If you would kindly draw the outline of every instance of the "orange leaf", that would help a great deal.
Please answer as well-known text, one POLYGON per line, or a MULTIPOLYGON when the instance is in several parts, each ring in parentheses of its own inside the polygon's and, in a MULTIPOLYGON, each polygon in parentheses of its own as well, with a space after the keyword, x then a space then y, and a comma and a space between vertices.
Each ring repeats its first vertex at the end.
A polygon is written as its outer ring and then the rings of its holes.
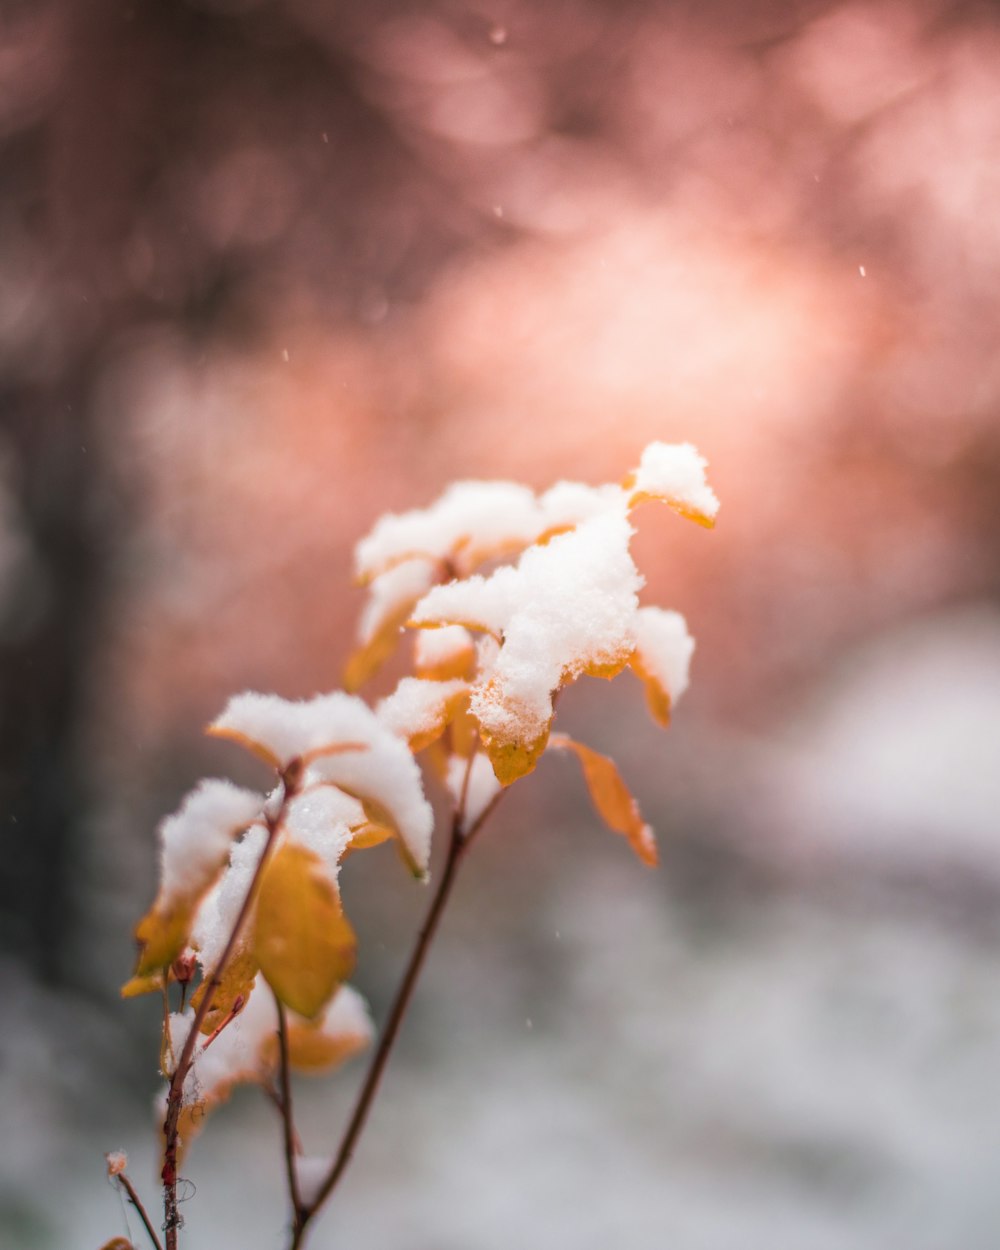
MULTIPOLYGON (((704 512, 667 495, 644 491, 634 491, 629 498, 629 508, 633 509, 643 503, 650 502, 659 502, 664 503, 675 513, 708 529, 713 529, 716 523, 714 517, 708 515, 704 512)), ((629 489, 629 482, 626 478, 625 489, 629 489)))
POLYGON ((626 786, 615 764, 611 759, 563 734, 552 736, 551 745, 556 748, 572 751, 579 759, 590 795, 596 809, 610 829, 625 836, 637 856, 648 866, 655 866, 658 861, 656 846, 650 827, 644 822, 636 802, 626 786))
POLYGON ((669 727, 671 714, 671 701, 669 693, 658 679, 643 663, 639 653, 635 651, 629 661, 629 666, 644 685, 648 707, 653 718, 664 727, 669 727))
POLYGON ((111 1239, 102 1246, 99 1250, 134 1250, 133 1242, 119 1236, 111 1239))
POLYGON ((252 943, 254 954, 267 981, 283 1003, 307 1019, 316 1016, 337 988, 350 974, 356 957, 356 938, 342 911, 338 894, 319 857, 298 844, 286 843, 274 854, 261 879, 252 943))

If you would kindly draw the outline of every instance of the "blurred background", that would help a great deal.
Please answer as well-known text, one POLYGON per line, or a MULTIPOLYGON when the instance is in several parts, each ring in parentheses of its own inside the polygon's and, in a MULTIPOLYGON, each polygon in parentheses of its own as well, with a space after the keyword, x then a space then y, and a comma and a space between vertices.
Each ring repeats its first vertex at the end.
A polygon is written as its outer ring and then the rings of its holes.
MULTIPOLYGON (((1000 1223, 1000 829, 1000 10, 983 0, 836 3, 466 0, 340 5, 314 0, 7 0, 0 8, 0 745, 1 1241, 25 1249, 94 1248, 127 1228, 102 1152, 127 1148, 133 1177, 155 1205, 153 1123, 158 1005, 117 999, 132 960, 131 927, 155 891, 155 825, 204 774, 265 782, 234 750, 199 734, 230 694, 247 687, 300 697, 337 685, 362 597, 349 583, 352 546, 380 513, 424 504, 455 478, 618 480, 650 439, 696 442, 724 506, 714 534, 647 507, 635 548, 651 601, 683 610, 698 641, 691 688, 666 736, 648 719, 638 682, 583 682, 560 703, 561 726, 616 757, 660 837, 663 867, 650 874, 598 826, 570 763, 550 759, 509 797, 466 869, 365 1141, 313 1245, 428 1250, 624 1246, 638 1250, 995 1250, 1000 1223)), ((283 1220, 277 1117, 252 1089, 223 1109, 189 1159, 188 1247, 279 1247, 283 1220)), ((426 899, 386 850, 350 861, 342 887, 363 944, 357 984, 382 1013, 426 899)), ((360 1072, 356 1066, 299 1093, 308 1149, 331 1150, 360 1072)))

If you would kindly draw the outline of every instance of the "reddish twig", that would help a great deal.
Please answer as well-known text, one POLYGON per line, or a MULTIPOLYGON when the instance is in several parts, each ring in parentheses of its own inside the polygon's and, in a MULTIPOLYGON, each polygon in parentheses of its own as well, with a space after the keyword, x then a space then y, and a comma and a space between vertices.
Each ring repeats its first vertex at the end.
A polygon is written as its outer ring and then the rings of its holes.
POLYGON ((299 1189, 295 1159, 297 1151, 297 1141, 292 1106, 287 1020, 285 1008, 278 996, 274 995, 278 1018, 280 1108, 283 1127, 286 1174, 293 1219, 293 1229, 297 1229, 302 1220, 304 1209, 299 1189))
POLYGON ((117 1172, 116 1178, 126 1194, 130 1203, 136 1210, 155 1249, 162 1250, 162 1246, 145 1208, 134 1187, 124 1172, 117 1172))
POLYGON ((200 1030, 251 911, 259 883, 294 789, 291 779, 287 774, 283 779, 285 786, 281 804, 276 815, 266 817, 267 838, 248 890, 221 956, 209 977, 169 1083, 167 1097, 167 1109, 163 1127, 164 1135, 164 1161, 161 1173, 163 1185, 164 1223, 166 1250, 177 1250, 178 1229, 181 1222, 177 1202, 178 1129, 183 1100, 183 1087, 192 1065, 200 1030))

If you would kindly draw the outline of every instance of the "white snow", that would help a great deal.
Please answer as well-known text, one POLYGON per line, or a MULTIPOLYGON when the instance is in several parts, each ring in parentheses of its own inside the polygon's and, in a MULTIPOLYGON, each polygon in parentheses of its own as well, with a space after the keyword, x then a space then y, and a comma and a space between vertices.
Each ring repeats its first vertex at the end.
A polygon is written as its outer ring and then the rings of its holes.
POLYGON ((464 627, 456 625, 431 629, 417 630, 414 635, 414 665, 418 675, 425 675, 429 672, 462 659, 467 655, 471 656, 475 645, 472 637, 464 627))
POLYGON ((644 606, 639 609, 635 622, 635 633, 638 656, 645 670, 667 692, 672 705, 676 703, 688 686, 690 661, 696 644, 688 631, 685 619, 680 613, 653 606, 644 606))
POLYGON ((351 705, 350 736, 365 743, 367 750, 318 757, 307 772, 307 778, 331 783, 360 798, 376 800, 388 812, 417 871, 422 875, 427 872, 434 819, 432 810, 424 795, 420 770, 407 745, 380 722, 373 711, 359 699, 344 695, 332 695, 325 698, 347 700, 351 705))
POLYGON ((196 896, 209 886, 224 862, 234 836, 259 817, 265 800, 261 794, 238 787, 225 780, 211 779, 202 781, 185 799, 177 812, 163 820, 159 827, 161 878, 161 901, 165 906, 175 899, 196 896))
POLYGON ((284 823, 290 840, 319 856, 333 884, 338 882, 340 862, 356 828, 365 822, 365 812, 359 800, 328 784, 308 788, 290 802, 284 823))
POLYGON ((329 1038, 346 1037, 356 1038, 362 1043, 370 1042, 374 1034, 374 1028, 366 1000, 359 992, 349 985, 341 984, 316 1026, 321 1034, 329 1038))
POLYGON ((596 487, 571 481, 559 481, 538 499, 543 521, 542 532, 558 527, 573 526, 596 515, 615 509, 624 511, 627 506, 627 495, 617 484, 606 484, 596 487))
POLYGON ((661 442, 653 442, 647 446, 642 454, 639 467, 629 481, 632 497, 643 495, 663 499, 673 506, 712 519, 716 516, 720 503, 704 477, 707 462, 692 444, 667 445, 661 442))
POLYGON ((376 705, 376 714, 384 726, 396 736, 406 741, 431 732, 440 725, 444 718, 447 705, 455 696, 468 690, 468 683, 461 680, 438 681, 413 677, 402 678, 393 692, 376 705))
POLYGON ((209 730, 219 736, 231 736, 264 750, 282 770, 295 758, 310 758, 345 745, 364 742, 366 732, 370 731, 372 712, 362 700, 339 691, 299 701, 286 700, 276 695, 247 692, 233 697, 209 730))
POLYGON ((500 481, 464 481, 453 484, 429 507, 383 516, 355 550, 356 575, 364 581, 407 558, 425 556, 441 561, 459 559, 465 571, 481 560, 531 542, 539 531, 540 515, 536 499, 530 489, 516 483, 500 481))
POLYGON ((240 909, 248 892, 267 839, 267 829, 262 825, 253 825, 241 840, 232 846, 229 865, 218 881, 206 895, 198 909, 191 928, 191 942, 203 970, 207 975, 217 964, 234 926, 240 909))

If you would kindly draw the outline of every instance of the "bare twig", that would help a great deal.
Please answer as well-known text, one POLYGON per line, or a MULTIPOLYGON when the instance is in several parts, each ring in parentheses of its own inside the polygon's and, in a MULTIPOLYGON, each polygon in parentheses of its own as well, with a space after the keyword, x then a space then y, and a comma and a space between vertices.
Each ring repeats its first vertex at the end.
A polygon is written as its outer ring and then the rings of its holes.
POLYGON ((297 1228, 301 1221, 304 1209, 299 1190, 295 1160, 297 1141, 292 1107, 287 1020, 284 1004, 274 995, 278 1018, 280 1106, 283 1127, 286 1174, 293 1219, 293 1228, 297 1228))
POLYGON ((162 1250, 160 1241, 147 1212, 132 1183, 124 1172, 118 1172, 115 1177, 125 1192, 131 1205, 135 1208, 155 1249, 162 1250))

